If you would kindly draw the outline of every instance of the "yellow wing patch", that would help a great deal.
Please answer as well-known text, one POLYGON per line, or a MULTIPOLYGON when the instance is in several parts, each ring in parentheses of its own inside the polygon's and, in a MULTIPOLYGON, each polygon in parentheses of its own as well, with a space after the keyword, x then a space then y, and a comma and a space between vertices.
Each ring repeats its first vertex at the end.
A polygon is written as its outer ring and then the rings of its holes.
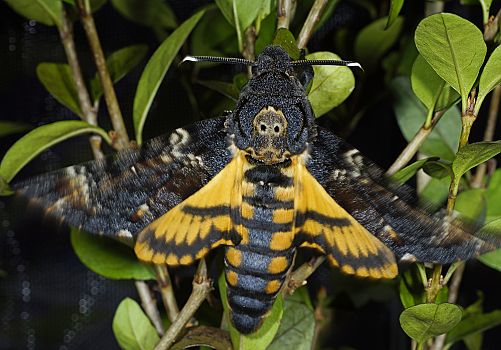
POLYGON ((233 225, 231 216, 232 208, 239 208, 241 199, 242 165, 241 155, 237 155, 225 168, 203 187, 198 191, 154 221, 139 234, 135 247, 135 252, 139 259, 157 264, 180 265, 191 264, 195 259, 199 259, 206 255, 211 249, 223 244, 232 246, 231 234, 240 235, 245 234, 245 230, 233 225))
POLYGON ((308 171, 304 165, 298 161, 295 182, 296 198, 295 203, 296 215, 295 224, 296 222, 295 234, 300 236, 303 240, 301 246, 314 248, 327 255, 329 263, 334 266, 338 267, 344 272, 362 277, 381 278, 394 278, 397 273, 397 267, 393 253, 385 245, 369 232, 338 204, 334 200, 308 171))

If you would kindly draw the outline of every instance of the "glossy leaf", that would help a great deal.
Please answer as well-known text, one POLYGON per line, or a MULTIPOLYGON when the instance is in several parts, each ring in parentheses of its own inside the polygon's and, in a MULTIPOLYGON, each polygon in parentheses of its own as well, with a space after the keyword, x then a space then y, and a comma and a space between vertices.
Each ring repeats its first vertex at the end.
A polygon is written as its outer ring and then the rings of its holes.
POLYGON ((436 73, 421 55, 418 55, 412 67, 411 82, 412 89, 416 95, 429 111, 433 112, 441 92, 445 85, 445 81, 439 76, 436 73))
MULTIPOLYGON (((313 66, 314 72, 314 76, 310 91, 309 90, 308 98, 312 106, 315 116, 319 117, 326 113, 330 110, 339 105, 351 94, 355 86, 355 80, 352 71, 348 67, 320 65, 313 66)), ((330 52, 316 52, 306 56, 306 59, 312 60, 331 59, 339 61, 340 57, 330 52)))
POLYGON ((4 120, 0 120, 0 137, 3 137, 14 134, 21 133, 28 130, 32 128, 32 126, 28 124, 19 122, 8 121, 4 120))
POLYGON ((224 274, 222 274, 218 282, 219 289, 224 311, 228 320, 228 326, 232 342, 235 350, 245 350, 249 349, 258 350, 264 350, 268 347, 277 333, 284 310, 283 299, 280 293, 276 300, 270 312, 265 318, 263 323, 257 332, 247 335, 240 334, 232 325, 229 319, 229 304, 228 306, 226 283, 224 274))
POLYGON ((5 0, 6 3, 15 11, 26 18, 42 23, 49 26, 55 26, 53 25, 61 26, 62 16, 62 4, 61 0, 5 0))
POLYGON ((423 167, 426 163, 432 161, 440 159, 437 157, 428 157, 430 158, 425 158, 417 161, 401 169, 392 176, 392 180, 394 180, 401 183, 405 183, 406 182, 416 174, 419 169, 423 168, 423 167))
POLYGON ((498 46, 492 53, 489 58, 484 68, 480 77, 479 87, 479 91, 475 107, 475 115, 478 115, 478 112, 483 101, 487 95, 491 91, 498 85, 501 83, 501 46, 498 46))
POLYGON ((397 17, 392 26, 385 30, 386 25, 388 20, 386 16, 373 22, 361 30, 356 37, 354 50, 356 59, 361 63, 365 70, 371 70, 375 67, 379 60, 396 42, 403 27, 403 17, 397 17))
POLYGON ((167 38, 158 48, 150 59, 145 68, 139 81, 134 101, 133 114, 133 118, 137 142, 141 145, 142 139, 142 132, 145 121, 153 100, 164 77, 174 58, 190 33, 198 22, 204 13, 204 10, 201 10, 188 19, 167 38))
POLYGON ((461 148, 458 152, 452 164, 452 169, 455 175, 458 179, 465 173, 472 168, 492 158, 501 152, 501 141, 493 141, 491 142, 485 141, 476 143, 469 144, 461 148))
MULTIPOLYGON (((408 78, 403 77, 399 77, 390 82, 390 87, 396 99, 394 105, 395 112, 399 126, 406 140, 411 140, 419 129, 423 126, 426 118, 427 111, 411 90, 408 78)), ((420 150, 425 154, 429 156, 437 156, 445 160, 453 161, 457 149, 461 126, 460 114, 457 108, 450 108, 442 117, 421 147, 420 150)))
POLYGON ((423 169, 426 174, 435 178, 440 179, 447 177, 451 178, 452 174, 451 163, 446 162, 442 161, 430 161, 425 164, 424 163, 423 169))
MULTIPOLYGON (((113 83, 118 82, 138 64, 143 60, 148 51, 148 46, 139 44, 125 47, 114 52, 106 59, 106 65, 113 83)), ((96 74, 90 83, 90 88, 93 102, 96 102, 103 94, 102 87, 98 75, 96 74)))
POLYGON ((151 266, 139 262, 132 248, 125 245, 110 238, 97 236, 72 228, 71 233, 71 242, 74 250, 81 262, 94 272, 107 278, 116 279, 155 280, 155 274, 151 266))
POLYGON ((288 54, 292 60, 296 60, 300 59, 301 52, 297 45, 294 35, 288 30, 284 28, 279 28, 277 31, 273 40, 273 45, 277 45, 282 47, 288 54))
POLYGON ((175 16, 173 12, 166 1, 160 0, 111 0, 111 2, 117 11, 123 16, 129 20, 136 23, 153 28, 158 27, 170 29, 176 28, 177 24, 175 16))
POLYGON ((94 133, 98 134, 104 138, 109 144, 111 141, 105 130, 82 121, 72 121, 62 121, 44 125, 37 128, 25 135, 20 139, 7 151, 0 164, 0 175, 5 181, 10 182, 14 177, 27 163, 45 150, 58 143, 76 136, 88 133, 94 133))
MULTIPOLYGON (((501 248, 496 250, 482 255, 477 259, 486 265, 496 270, 501 272, 501 248)), ((486 224, 482 229, 482 231, 487 232, 492 232, 497 233, 501 232, 501 218, 493 220, 486 224)))
POLYGON ((501 197, 501 169, 497 169, 493 174, 490 179, 487 189, 486 193, 487 209, 487 222, 497 217, 501 217, 501 201, 499 200, 501 197))
POLYGON ((115 337, 121 348, 125 350, 152 350, 159 341, 159 337, 155 329, 148 318, 144 313, 139 305, 135 301, 130 298, 125 298, 119 305, 114 315, 112 326, 115 337))
POLYGON ((284 303, 284 314, 280 323, 280 326, 272 342, 267 349, 268 350, 295 349, 293 350, 307 350, 311 349, 315 328, 315 319, 313 311, 302 299, 300 290, 297 290, 294 294, 286 299, 284 303))
POLYGON ((456 326, 460 322, 462 315, 462 311, 458 306, 453 304, 444 303, 442 304, 421 304, 405 309, 400 316, 400 323, 405 333, 410 337, 419 343, 422 344, 430 338, 446 333, 456 326))
POLYGON ((83 117, 83 113, 80 107, 76 85, 70 68, 68 64, 50 63, 40 63, 36 70, 38 78, 50 94, 59 102, 81 117, 83 117))
POLYGON ((456 342, 461 340, 470 335, 483 332, 496 326, 501 325, 501 310, 497 310, 487 313, 477 313, 463 319, 458 325, 448 332, 445 342, 446 346, 454 344, 456 342))
POLYGON ((440 76, 460 94, 463 102, 463 108, 466 108, 466 100, 471 89, 476 79, 485 57, 486 51, 486 46, 481 32, 476 26, 467 20, 453 14, 445 13, 440 13, 427 17, 420 22, 415 33, 415 38, 416 46, 419 52, 440 76))
POLYGON ((390 27, 395 21, 397 19, 402 7, 404 3, 404 0, 391 0, 389 14, 386 26, 386 28, 390 27))

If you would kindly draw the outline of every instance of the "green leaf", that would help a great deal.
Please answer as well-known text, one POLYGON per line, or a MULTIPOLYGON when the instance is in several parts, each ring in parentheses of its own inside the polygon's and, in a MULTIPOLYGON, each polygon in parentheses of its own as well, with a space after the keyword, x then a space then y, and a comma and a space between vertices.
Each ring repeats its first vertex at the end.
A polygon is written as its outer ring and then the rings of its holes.
MULTIPOLYGON (((143 60, 148 51, 148 46, 140 44, 126 47, 113 52, 106 60, 106 64, 111 78, 114 83, 118 82, 120 80, 138 64, 143 60)), ((93 102, 95 103, 103 94, 101 83, 98 75, 96 74, 90 83, 90 88, 93 102)))
POLYGON ((428 162, 440 159, 437 157, 428 157, 430 158, 425 158, 417 161, 401 169, 391 177, 394 181, 402 183, 406 182, 416 174, 419 169, 423 168, 424 165, 428 162))
POLYGON ((462 311, 457 305, 446 303, 441 304, 421 304, 405 309, 400 316, 400 323, 404 331, 407 335, 421 344, 430 338, 446 333, 456 326, 460 322, 462 315, 462 311))
POLYGON ((404 3, 404 0, 391 0, 390 9, 388 18, 385 29, 389 28, 395 21, 397 19, 402 7, 404 3))
POLYGON ((112 326, 115 337, 121 348, 125 350, 149 350, 153 349, 160 339, 155 329, 148 318, 143 312, 140 306, 135 301, 130 298, 125 298, 119 305, 114 315, 112 326))
POLYGON ((501 46, 498 46, 492 53, 489 58, 484 68, 480 77, 478 98, 477 96, 474 115, 477 115, 481 105, 486 96, 498 85, 501 83, 501 46))
POLYGON ((487 211, 486 216, 487 214, 487 221, 496 217, 501 217, 501 201, 499 200, 501 197, 501 169, 497 169, 490 178, 486 193, 487 211))
POLYGON ((388 21, 388 17, 383 17, 373 22, 361 30, 356 37, 354 50, 355 56, 360 63, 361 63, 365 70, 369 71, 375 68, 380 59, 396 42, 403 27, 403 17, 397 17, 392 26, 385 30, 386 25, 388 21))
POLYGON ((223 82, 214 80, 200 80, 196 82, 201 85, 211 89, 218 92, 223 95, 235 101, 238 100, 239 95, 239 91, 237 87, 233 84, 223 82))
POLYGON ((501 310, 497 310, 487 313, 480 313, 474 314, 464 318, 458 325, 448 332, 445 343, 447 347, 453 344, 456 342, 461 340, 470 335, 483 332, 487 330, 497 326, 501 324, 501 310))
POLYGON ((59 27, 61 26, 62 18, 62 2, 59 0, 5 0, 6 3, 15 11, 26 18, 51 26, 57 25, 59 27))
POLYGON ((302 300, 299 289, 293 295, 285 300, 284 307, 284 315, 280 323, 280 326, 272 342, 267 349, 268 350, 294 349, 295 350, 307 350, 311 349, 315 328, 315 319, 313 310, 302 300))
MULTIPOLYGON (((247 335, 240 334, 233 326, 230 321, 228 321, 228 326, 232 342, 235 350, 263 350, 267 348, 277 333, 284 310, 283 299, 281 294, 279 294, 275 301, 270 313, 266 316, 263 323, 257 332, 247 335)), ((227 297, 226 281, 225 281, 224 272, 219 279, 218 284, 225 314, 225 318, 229 320, 229 308, 227 297)))
MULTIPOLYGON (((326 113, 343 102, 351 93, 355 86, 355 80, 352 71, 347 67, 323 65, 313 65, 314 72, 314 76, 310 91, 309 90, 308 98, 312 106, 315 116, 319 117, 326 113)), ((328 52, 317 52, 305 56, 310 60, 320 60, 325 59, 338 60, 341 58, 335 54, 328 52)))
POLYGON ((250 1, 228 0, 215 0, 216 4, 229 23, 236 28, 239 44, 239 51, 242 51, 243 45, 243 34, 246 28, 248 28, 258 17, 260 22, 260 20, 265 17, 271 12, 272 2, 271 0, 258 0, 250 1))
POLYGON ((144 264, 139 261, 130 247, 111 238, 94 235, 72 228, 71 231, 71 242, 74 250, 81 262, 94 272, 107 278, 116 279, 154 280, 156 278, 151 266, 144 264))
POLYGON ((3 137, 14 134, 21 133, 28 130, 32 128, 32 126, 28 124, 19 122, 0 120, 0 137, 3 137))
POLYGON ((431 161, 426 163, 423 167, 424 172, 430 176, 435 178, 440 179, 447 177, 451 178, 452 174, 451 163, 440 161, 431 161))
MULTIPOLYGON (((501 272, 501 248, 496 250, 482 255, 477 259, 486 265, 496 270, 501 272)), ((491 221, 482 228, 482 232, 486 232, 501 233, 501 218, 491 221)))
POLYGON ((76 136, 88 133, 95 133, 100 135, 111 145, 111 141, 105 130, 82 121, 61 121, 41 126, 31 131, 16 142, 6 153, 0 164, 0 177, 3 177, 5 181, 10 182, 15 175, 31 160, 43 151, 60 142, 76 136))
MULTIPOLYGON (((226 20, 220 11, 213 5, 208 7, 206 13, 194 29, 191 38, 191 55, 201 55, 222 57, 233 56, 238 52, 238 42, 233 28, 226 20)), ((206 62, 199 62, 196 67, 203 67, 216 65, 216 63, 206 62)))
POLYGON ((146 26, 154 28, 162 27, 163 28, 172 29, 177 27, 177 22, 174 14, 166 1, 162 0, 111 0, 111 2, 117 11, 124 17, 133 22, 146 26))
POLYGON ((142 141, 142 132, 146 118, 154 98, 163 79, 174 58, 186 39, 205 12, 201 10, 188 19, 167 38, 164 41, 155 52, 147 64, 139 81, 134 101, 133 114, 133 119, 137 141, 140 145, 142 141))
POLYGON ((471 189, 460 192, 456 199, 455 210, 462 214, 462 216, 476 222, 483 222, 485 218, 486 208, 485 189, 471 189))
POLYGON ((434 211, 439 209, 447 198, 449 190, 450 182, 450 178, 443 178, 439 179, 435 178, 431 178, 424 188, 419 194, 419 198, 426 204, 430 211, 434 211))
POLYGON ((282 47, 288 54, 292 60, 299 60, 301 55, 301 50, 297 46, 296 40, 293 34, 288 30, 284 28, 279 28, 276 33, 273 39, 273 45, 277 45, 282 47))
POLYGON ((485 141, 476 143, 469 144, 461 148, 458 152, 452 164, 452 169, 456 178, 458 179, 465 173, 472 168, 492 158, 501 152, 501 141, 493 141, 491 142, 485 141))
MULTIPOLYGON (((277 12, 272 10, 272 13, 267 16, 261 23, 261 27, 255 43, 255 52, 257 56, 262 52, 264 48, 272 43, 275 35, 276 24, 277 18, 277 12)), ((286 28, 281 28, 284 29, 286 28)))
POLYGON ((416 95, 431 114, 435 109, 436 104, 441 92, 445 85, 445 81, 439 76, 436 73, 421 55, 418 55, 412 67, 411 82, 412 89, 416 95))
POLYGON ((38 78, 50 94, 58 101, 79 116, 83 118, 83 113, 80 107, 76 85, 70 68, 68 64, 50 63, 40 63, 36 70, 38 78))
MULTIPOLYGON (((410 141, 425 122, 427 111, 411 90, 409 79, 405 77, 396 77, 390 84, 390 88, 396 99, 394 106, 396 117, 402 133, 406 140, 410 141)), ((461 127, 460 112, 455 108, 450 108, 442 117, 421 147, 420 151, 429 156, 437 156, 442 159, 452 161, 454 158, 458 146, 461 127)))
POLYGON ((415 33, 415 40, 417 49, 420 53, 439 75, 461 95, 462 100, 463 110, 466 108, 468 95, 476 79, 485 57, 486 51, 486 46, 481 32, 474 24, 456 15, 447 13, 440 13, 427 17, 420 22, 415 33))
POLYGON ((423 284, 419 275, 417 266, 411 266, 404 272, 400 276, 399 287, 399 291, 400 299, 404 308, 408 308, 415 305, 424 303, 425 299, 423 284))

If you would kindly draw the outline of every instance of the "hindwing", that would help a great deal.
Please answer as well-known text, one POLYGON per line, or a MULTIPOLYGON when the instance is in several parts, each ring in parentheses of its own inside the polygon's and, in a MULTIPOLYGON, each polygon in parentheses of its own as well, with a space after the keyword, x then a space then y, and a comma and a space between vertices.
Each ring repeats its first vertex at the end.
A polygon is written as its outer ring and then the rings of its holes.
POLYGON ((394 278, 397 273, 397 268, 394 255, 389 249, 328 195, 325 190, 309 172, 304 165, 299 165, 296 174, 296 218, 295 222, 296 228, 296 239, 300 242, 302 247, 312 247, 327 255, 330 264, 340 268, 343 272, 361 277, 382 278, 394 278))
POLYGON ((242 239, 241 232, 235 225, 232 213, 239 212, 242 196, 240 191, 242 180, 242 165, 241 158, 237 155, 228 165, 207 184, 198 191, 147 226, 139 235, 135 248, 136 255, 142 260, 157 264, 180 265, 190 264, 195 260, 203 257, 212 249, 222 244, 227 245, 238 244, 242 239))

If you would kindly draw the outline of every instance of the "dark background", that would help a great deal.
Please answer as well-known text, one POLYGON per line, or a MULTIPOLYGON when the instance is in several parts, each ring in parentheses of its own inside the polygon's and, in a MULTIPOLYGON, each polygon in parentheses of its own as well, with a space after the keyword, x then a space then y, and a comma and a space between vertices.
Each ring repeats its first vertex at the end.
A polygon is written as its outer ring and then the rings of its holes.
MULTIPOLYGON (((90 271, 82 265, 72 250, 67 229, 46 219, 37 211, 29 211, 13 198, 0 198, 0 325, 0 349, 110 349, 118 347, 111 330, 113 314, 120 301, 127 296, 139 300, 132 282, 107 280, 90 271)), ((0 119, 26 122, 36 126, 60 120, 76 119, 75 115, 52 98, 37 79, 35 69, 39 62, 66 62, 56 29, 23 19, 0 1, 0 119)), ((408 339, 401 330, 398 321, 401 305, 397 296, 388 285, 355 282, 332 273, 327 267, 321 267, 311 280, 312 295, 322 285, 335 296, 335 320, 326 339, 325 347, 334 348, 346 347, 360 349, 408 349, 408 339)), ((371 108, 347 140, 385 168, 391 164, 405 144, 392 111, 391 96, 371 108)), ((179 73, 173 65, 159 91, 145 129, 146 139, 202 118, 216 116, 202 110, 200 116, 191 107, 187 96, 177 77, 179 73)), ((106 55, 131 44, 144 43, 150 47, 149 56, 158 45, 158 40, 150 29, 133 23, 120 16, 109 3, 94 15, 106 55)), ((477 289, 485 292, 485 311, 501 308, 499 274, 474 260, 468 264, 458 303, 466 307, 477 299, 477 289)), ((91 158, 86 138, 77 138, 54 147, 38 157, 18 175, 16 179, 55 169, 91 158)), ((347 26, 357 30, 370 22, 370 15, 353 2, 342 2, 309 44, 310 51, 331 50, 330 39, 337 28, 347 26)), ((131 132, 132 104, 136 85, 145 61, 117 85, 117 92, 124 116, 131 132)), ((77 24, 74 35, 86 77, 94 74, 85 35, 77 24)), ((403 10, 406 20, 406 30, 411 34, 422 15, 422 3, 409 0, 403 10)), ((174 1, 169 1, 180 23, 189 16, 193 10, 210 1, 174 1)), ((447 4, 446 10, 457 13, 476 23, 481 23, 480 7, 464 7, 453 2, 447 4)), ((182 301, 189 294, 190 268, 174 272, 178 297, 182 301)), ((501 336, 499 328, 486 332, 484 349, 499 349, 501 336)), ((379 89, 383 80, 382 73, 364 81, 367 86, 379 89)), ((4 153, 19 135, 0 139, 0 154, 4 153)), ((481 140, 484 118, 480 118, 473 131, 472 140, 481 140)), ((223 74, 229 82, 235 70, 217 68, 211 73, 219 78, 223 74)), ((342 134, 343 129, 327 118, 321 118, 319 122, 342 134)), ((108 130, 107 118, 101 115, 100 124, 108 130)), ((194 92, 204 94, 204 87, 194 86, 194 92)), ((496 139, 501 135, 498 127, 496 139)))

